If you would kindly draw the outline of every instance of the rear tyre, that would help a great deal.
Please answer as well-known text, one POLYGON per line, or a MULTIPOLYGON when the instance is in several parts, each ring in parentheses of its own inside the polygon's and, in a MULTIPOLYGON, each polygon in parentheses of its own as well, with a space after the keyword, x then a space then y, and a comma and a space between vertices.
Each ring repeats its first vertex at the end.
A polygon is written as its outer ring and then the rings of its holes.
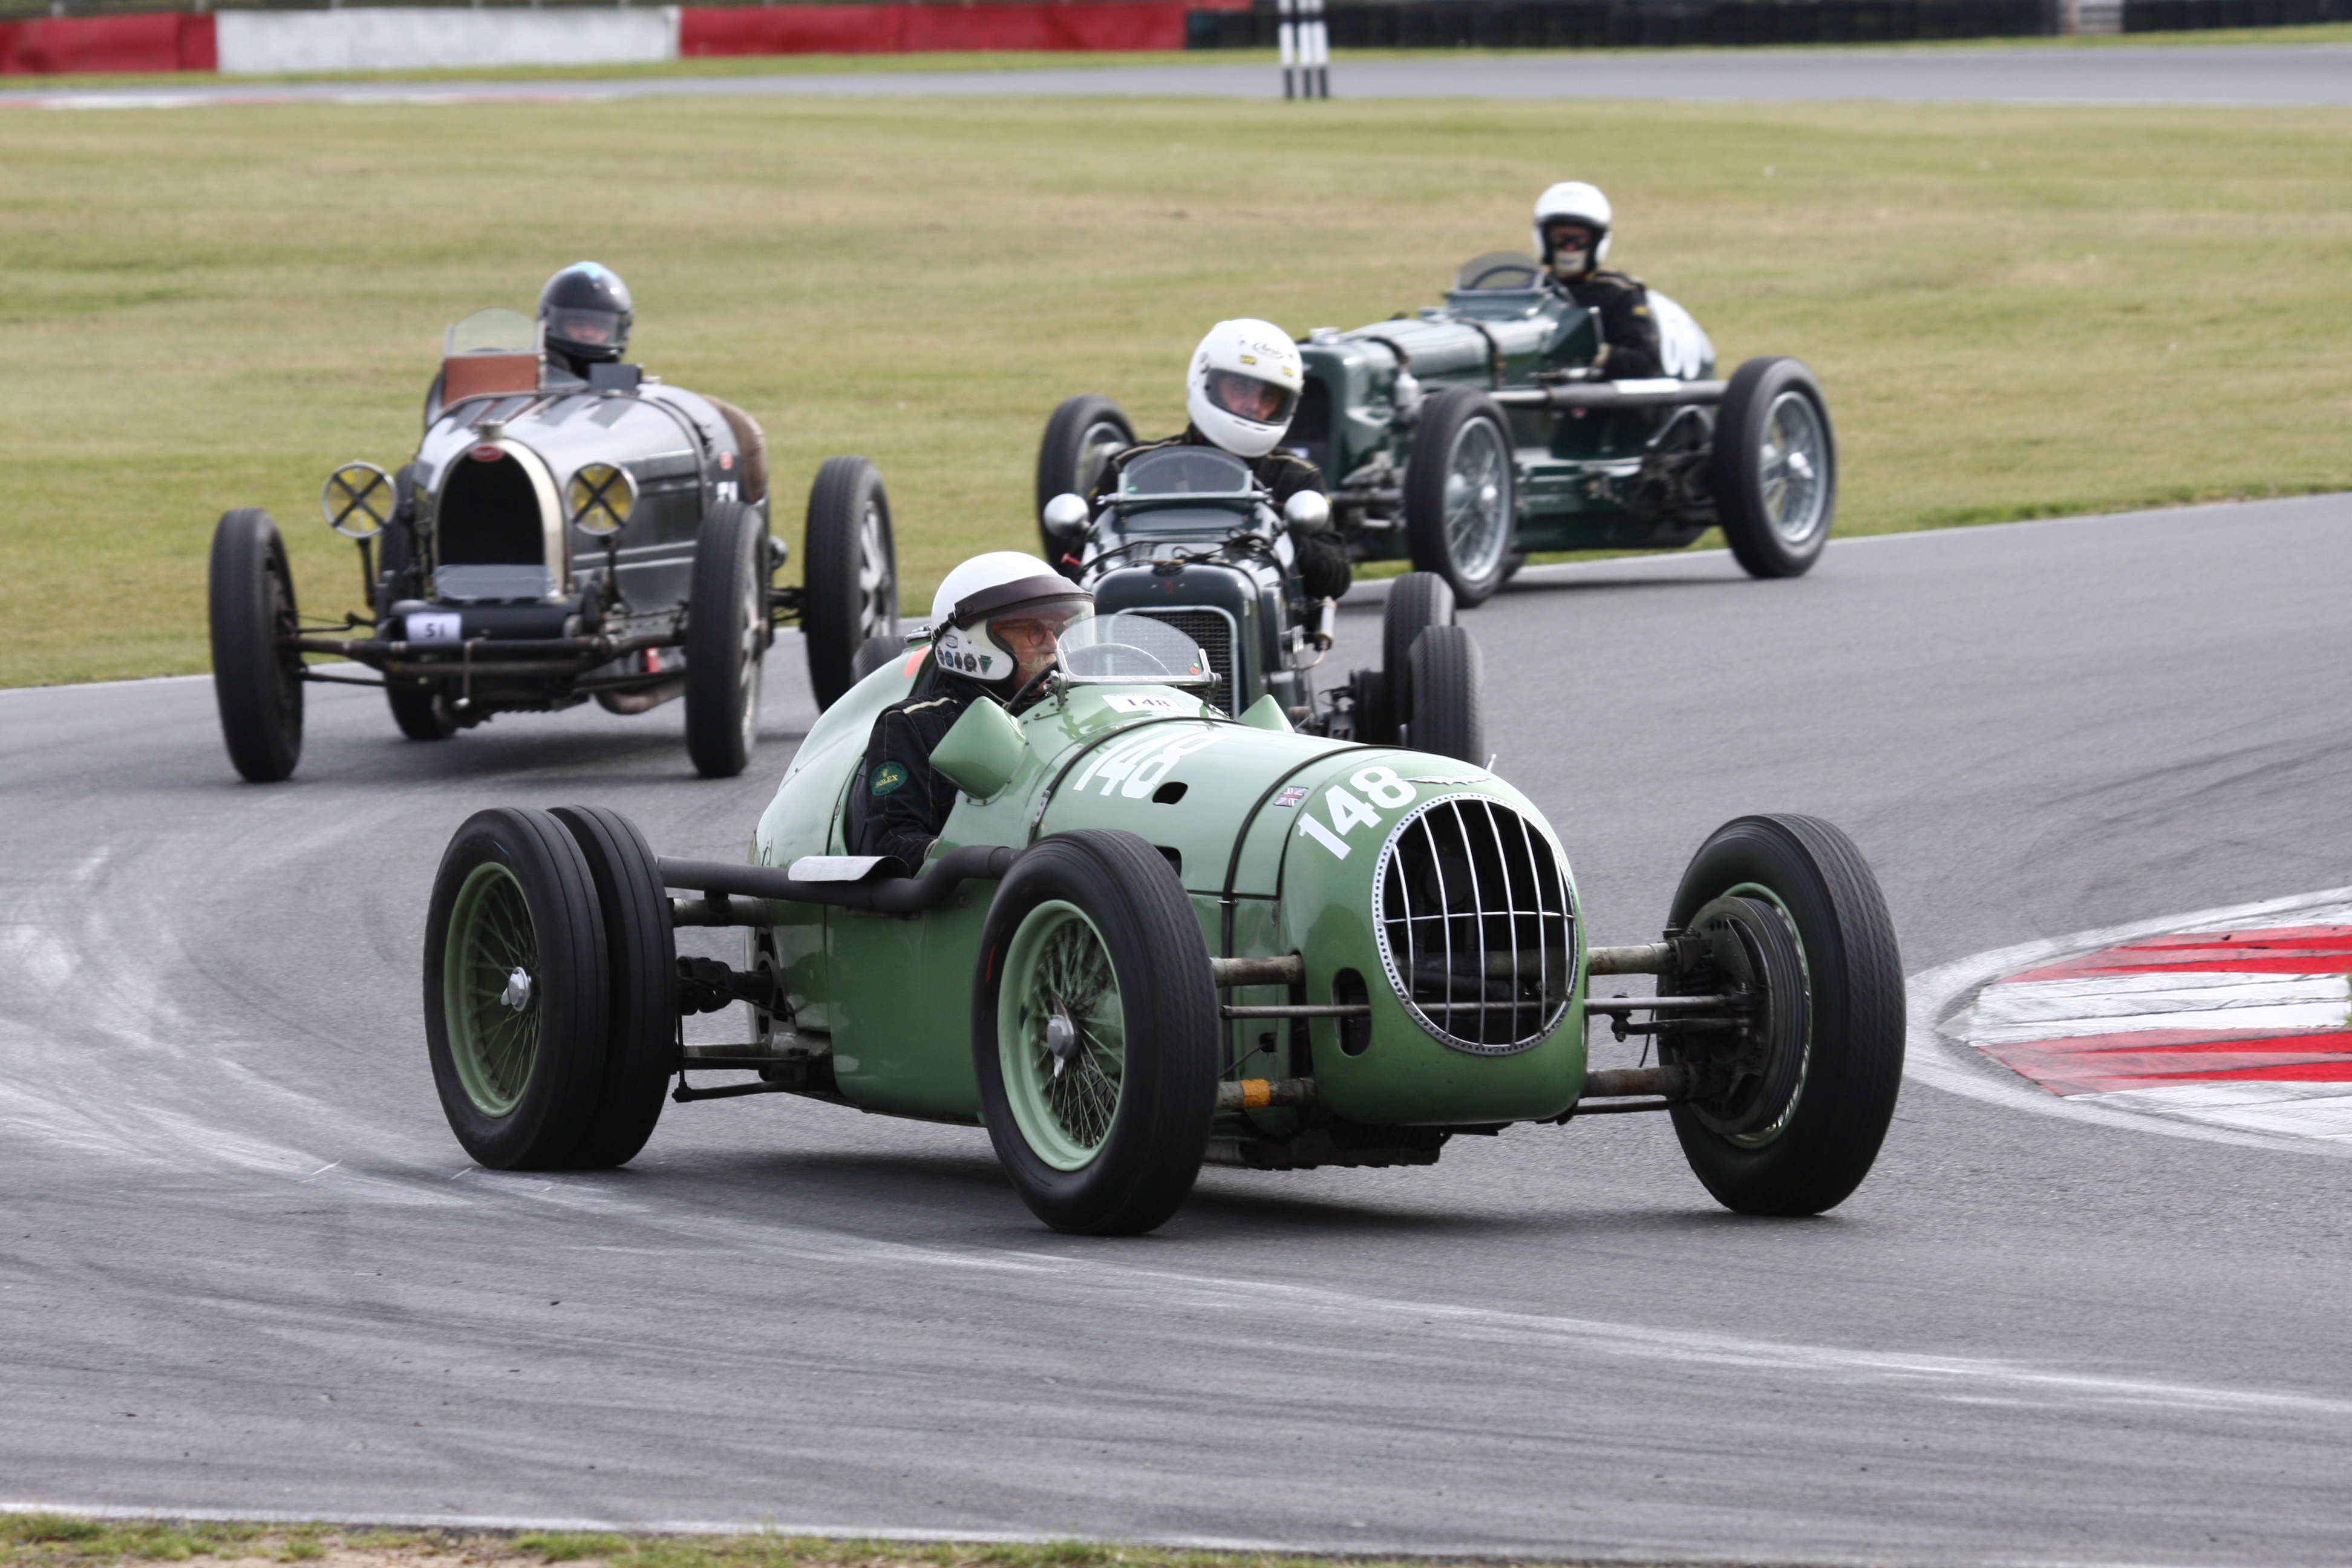
POLYGON ((1131 423, 1117 404, 1108 397, 1088 394, 1066 398, 1050 416, 1041 442, 1037 466, 1034 504, 1046 560, 1058 563, 1072 542, 1045 532, 1041 520, 1045 504, 1065 492, 1089 497, 1110 457, 1138 444, 1131 423))
POLYGON ((990 1139, 1024 1203, 1051 1227, 1077 1234, 1124 1235, 1151 1231, 1173 1213, 1196 1181, 1212 1125, 1219 1070, 1217 1000, 1192 904, 1165 858, 1144 839, 1122 831, 1086 830, 1046 837, 1023 854, 998 890, 984 925, 972 1014, 974 1063, 990 1139))
POLYGON ((1834 439, 1824 399, 1810 370, 1792 357, 1760 357, 1741 364, 1727 389, 1717 419, 1710 466, 1719 522, 1736 559, 1751 576, 1761 578, 1801 576, 1818 560, 1831 531, 1835 502, 1834 439))
POLYGON ((1413 707, 1401 743, 1417 750, 1482 765, 1488 758, 1483 722, 1481 652, 1467 628, 1457 626, 1435 626, 1426 628, 1414 642, 1409 659, 1413 707))
POLYGON ((834 457, 824 462, 812 486, 807 505, 802 616, 813 691, 820 709, 828 708, 855 683, 854 665, 860 647, 874 637, 898 636, 898 594, 890 507, 878 468, 863 457, 834 457))
POLYGON ((1449 387, 1428 399, 1415 429, 1403 485, 1403 510, 1411 556, 1417 570, 1443 575, 1464 606, 1475 606, 1492 595, 1503 581, 1516 531, 1516 468, 1508 423, 1501 408, 1484 393, 1470 387, 1449 387))
POLYGON ((905 651, 904 640, 897 636, 870 637, 860 646, 853 664, 852 674, 853 687, 876 671, 891 664, 905 651))
POLYGON ((1880 888, 1858 850, 1843 831, 1801 815, 1739 817, 1718 829, 1696 854, 1674 899, 1669 924, 1706 938, 1711 956, 1696 969, 1661 977, 1661 994, 1700 994, 1737 987, 1754 998, 1746 1028, 1663 1037, 1661 1058, 1700 1068, 1701 1095, 1670 1112, 1686 1158, 1702 1184, 1726 1208, 1754 1215, 1809 1215, 1832 1208, 1853 1192, 1872 1166, 1892 1117, 1904 1057, 1906 1006, 1899 953, 1880 888))
POLYGON ((594 1120, 609 1056, 607 942, 591 870, 572 836, 547 812, 498 807, 478 813, 462 825, 446 850, 434 883, 425 937, 423 1002, 433 1075, 451 1129, 471 1158, 494 1169, 549 1169, 572 1160, 594 1120))
POLYGON ((449 739, 458 729, 436 687, 425 682, 403 682, 388 678, 385 688, 388 705, 401 732, 409 740, 431 742, 449 739))
POLYGON ((655 852, 630 819, 602 807, 562 806, 549 813, 570 833, 590 871, 605 933, 608 994, 604 1015, 607 1028, 604 1075, 598 1096, 580 1142, 565 1163, 576 1168, 605 1168, 624 1163, 639 1152, 651 1135, 664 1108, 667 1083, 677 1066, 675 938, 670 906, 655 852))
POLYGON ((1456 617, 1456 599, 1449 582, 1435 574, 1415 571, 1392 581, 1382 612, 1382 670, 1386 678, 1391 731, 1413 716, 1411 650, 1423 631, 1433 626, 1454 624, 1456 617))
POLYGON ((1351 728, 1349 737, 1361 744, 1391 745, 1397 742, 1397 727, 1392 706, 1391 683, 1387 673, 1379 669, 1358 669, 1351 675, 1351 728))
POLYGON ((699 526, 691 584, 686 640, 686 737, 690 758, 703 777, 733 777, 744 770, 756 744, 764 652, 772 637, 768 609, 769 555, 764 524, 758 510, 736 500, 715 503, 699 526))
POLYGON ((281 782, 294 772, 301 752, 304 714, 302 661, 292 642, 299 633, 295 591, 283 542, 266 510, 240 508, 224 514, 216 526, 210 554, 208 588, 210 636, 215 696, 227 752, 236 769, 249 782, 281 782))

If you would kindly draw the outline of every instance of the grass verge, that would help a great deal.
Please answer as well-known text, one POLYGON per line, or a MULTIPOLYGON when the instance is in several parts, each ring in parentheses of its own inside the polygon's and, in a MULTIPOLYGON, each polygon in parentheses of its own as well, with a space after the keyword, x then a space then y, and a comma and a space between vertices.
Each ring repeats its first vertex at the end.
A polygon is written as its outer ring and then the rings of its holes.
MULTIPOLYGON (((549 1564, 581 1564, 584 1568, 1339 1568, 1334 1560, 1279 1554, 1190 1552, 1079 1542, 966 1544, 836 1540, 765 1534, 690 1537, 598 1533, 362 1531, 329 1527, 173 1521, 107 1521, 58 1514, 0 1515, 0 1568, 78 1568, 81 1565, 210 1559, 228 1568, 261 1568, 262 1564, 308 1563, 318 1568, 538 1568, 549 1564)), ((1348 1568, 1382 1568, 1370 1560, 1349 1559, 1348 1568)))
POLYGON ((337 461, 405 459, 443 324, 482 304, 527 305, 554 266, 589 255, 619 268, 637 292, 636 356, 671 380, 740 402, 767 424, 776 448, 778 531, 797 540, 801 496, 823 456, 859 451, 881 464, 897 509, 910 604, 968 552, 1027 544, 1035 439, 1055 403, 1081 389, 1119 397, 1148 433, 1177 427, 1182 358, 1208 321, 1255 313, 1293 329, 1364 323, 1434 300, 1459 258, 1523 240, 1531 195, 1568 173, 1609 188, 1622 216, 1613 260, 1669 291, 1707 325, 1727 366, 1762 352, 1799 354, 1822 377, 1842 442, 1841 531, 1858 532, 2352 487, 2352 375, 2337 346, 2352 332, 2352 118, 2342 110, 2038 108, 1973 105, 1404 102, 1317 104, 984 99, 673 100, 660 104, 294 105, 0 116, 0 685, 202 670, 205 545, 222 510, 264 504, 288 531, 307 609, 332 614, 357 601, 356 552, 317 521, 316 487, 337 461))

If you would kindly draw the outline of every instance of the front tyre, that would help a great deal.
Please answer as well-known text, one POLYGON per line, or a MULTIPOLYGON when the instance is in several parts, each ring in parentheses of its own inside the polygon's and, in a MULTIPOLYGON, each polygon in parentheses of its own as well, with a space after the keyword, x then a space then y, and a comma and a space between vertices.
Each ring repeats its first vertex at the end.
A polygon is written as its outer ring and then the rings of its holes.
POLYGON ((769 556, 765 526, 757 510, 736 500, 714 504, 700 525, 690 587, 686 639, 686 737, 690 758, 703 777, 732 777, 743 772, 756 745, 764 654, 772 637, 768 604, 769 556))
POLYGON ((898 605, 894 539, 889 505, 878 468, 864 457, 837 457, 825 459, 811 487, 805 520, 802 625, 806 644, 812 688, 820 710, 829 707, 856 683, 855 664, 861 647, 877 637, 897 637, 898 605))
POLYGON ((1836 471, 1834 440, 1824 398, 1809 369, 1794 358, 1767 356, 1744 362, 1728 384, 1718 416, 1710 464, 1718 520, 1735 558, 1752 577, 1764 578, 1801 575, 1818 560, 1830 534, 1834 511, 1836 471))
POLYGON ((1195 1183, 1211 1130, 1219 1073, 1218 1003, 1192 904, 1165 858, 1145 840, 1127 832, 1087 830, 1048 836, 1024 852, 998 889, 983 930, 972 1016, 974 1062, 987 1128, 999 1157, 1028 1207, 1054 1229, 1078 1234, 1129 1235, 1150 1231, 1170 1217, 1195 1183))
POLYGON ((294 585, 283 542, 266 510, 240 508, 224 514, 216 526, 209 560, 208 605, 214 683, 226 746, 235 767, 249 782, 279 782, 294 773, 302 747, 304 712, 302 661, 293 644, 299 632, 294 585))
POLYGON ((560 806, 549 813, 568 831, 590 870, 606 939, 607 1002, 604 1068, 598 1096, 577 1147, 565 1162, 573 1168, 596 1169, 624 1164, 643 1149, 662 1113, 668 1078, 677 1069, 675 934, 670 904, 655 852, 635 826, 621 813, 599 806, 560 806))
POLYGON ((1428 399, 1414 432, 1403 488, 1403 510, 1410 551, 1416 570, 1444 576, 1463 605, 1475 606, 1491 595, 1505 579, 1516 530, 1516 468, 1508 423, 1501 408, 1483 392, 1470 387, 1449 387, 1428 399))
POLYGON ((1662 977, 1661 994, 1744 993, 1750 1007, 1742 1028, 1664 1036, 1661 1059, 1698 1068, 1701 1091, 1671 1112, 1686 1159, 1703 1184, 1727 1209, 1754 1215, 1811 1215, 1833 1207, 1851 1194, 1871 1168, 1892 1117, 1904 1056, 1906 1006, 1900 959, 1883 894, 1856 847, 1836 827, 1807 816, 1759 816, 1735 819, 1714 833, 1690 862, 1673 902, 1669 925, 1701 938, 1708 954, 1696 967, 1662 977))
POLYGON ((1412 710, 1401 742, 1413 750, 1451 757, 1477 766, 1488 760, 1483 721, 1481 653, 1467 627, 1444 624, 1426 628, 1413 643, 1410 656, 1412 710))
POLYGON ((1045 533, 1041 518, 1047 503, 1065 492, 1088 498, 1110 457, 1138 444, 1131 422, 1113 399, 1087 393, 1066 399, 1050 416, 1041 441, 1036 473, 1034 504, 1045 558, 1062 570, 1061 562, 1074 542, 1045 533))
POLYGON ((499 807, 478 813, 460 826, 443 857, 434 885, 425 935, 423 998, 432 1072, 450 1126, 469 1156, 494 1169, 549 1169, 571 1163, 594 1120, 605 1077, 610 988, 606 938, 591 868, 565 827, 546 812, 499 807))
POLYGON ((1451 626, 1456 621, 1456 597, 1447 579, 1433 573, 1417 571, 1402 574, 1391 582, 1382 612, 1382 672, 1386 679, 1391 734, 1398 723, 1409 723, 1414 715, 1410 653, 1423 631, 1433 626, 1451 626))

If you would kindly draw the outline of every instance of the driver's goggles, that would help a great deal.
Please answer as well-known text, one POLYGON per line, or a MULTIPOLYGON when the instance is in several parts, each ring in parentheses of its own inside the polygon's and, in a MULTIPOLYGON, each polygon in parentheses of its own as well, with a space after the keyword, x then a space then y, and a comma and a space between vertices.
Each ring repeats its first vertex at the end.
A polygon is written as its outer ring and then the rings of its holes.
POLYGON ((621 341, 622 319, 619 313, 604 310, 559 308, 551 311, 548 320, 548 337, 568 342, 597 346, 610 346, 621 341))
POLYGON ((1236 417, 1261 424, 1280 425, 1287 423, 1296 402, 1296 393, 1290 389, 1235 372, 1216 369, 1208 375, 1206 390, 1212 405, 1236 417))

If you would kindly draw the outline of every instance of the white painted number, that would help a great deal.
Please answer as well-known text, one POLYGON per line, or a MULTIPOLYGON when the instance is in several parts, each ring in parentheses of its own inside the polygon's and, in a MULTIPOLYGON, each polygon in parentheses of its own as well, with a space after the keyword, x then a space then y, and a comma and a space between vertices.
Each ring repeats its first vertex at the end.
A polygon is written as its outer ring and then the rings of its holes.
POLYGON ((414 643, 442 643, 456 644, 462 641, 462 617, 457 613, 410 613, 405 618, 407 640, 414 643))
POLYGON ((1358 823, 1378 826, 1379 816, 1344 788, 1334 786, 1326 791, 1325 803, 1330 817, 1332 829, 1341 837, 1348 836, 1358 823))
MULTIPOLYGON (((1300 812, 1299 833, 1315 840, 1339 858, 1347 858, 1350 847, 1345 839, 1357 825, 1379 827, 1380 814, 1346 788, 1335 785, 1326 790, 1325 804, 1331 821, 1328 826, 1309 812, 1300 812)), ((1387 766, 1374 766, 1359 771, 1348 781, 1381 808, 1393 810, 1413 802, 1419 792, 1387 766)))
POLYGON ((1374 766, 1353 774, 1349 782, 1381 808, 1392 810, 1410 804, 1416 798, 1417 791, 1387 766, 1374 766))

